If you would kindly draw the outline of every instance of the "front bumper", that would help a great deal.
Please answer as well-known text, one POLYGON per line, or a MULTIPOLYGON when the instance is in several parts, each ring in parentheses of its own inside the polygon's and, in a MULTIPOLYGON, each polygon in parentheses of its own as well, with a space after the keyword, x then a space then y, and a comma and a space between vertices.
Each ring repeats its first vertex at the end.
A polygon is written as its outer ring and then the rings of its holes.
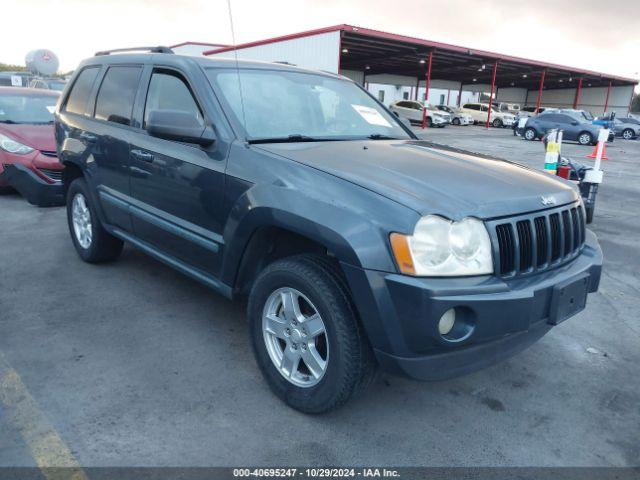
POLYGON ((553 270, 523 278, 507 280, 492 276, 448 278, 419 278, 346 267, 345 272, 353 290, 359 293, 368 287, 368 295, 354 295, 359 310, 379 364, 387 372, 424 380, 441 380, 465 374, 493 364, 526 348, 545 334, 557 321, 557 298, 561 288, 580 282, 589 294, 598 290, 602 263, 602 253, 594 234, 587 230, 586 243, 580 256, 571 262, 553 270), (458 340, 448 340, 439 335, 437 323, 442 314, 452 308, 456 308, 456 316, 471 329, 458 340))
POLYGON ((48 183, 26 166, 22 164, 8 164, 3 167, 4 169, 0 176, 3 182, 9 185, 19 192, 30 203, 39 206, 59 206, 65 204, 62 182, 48 183))

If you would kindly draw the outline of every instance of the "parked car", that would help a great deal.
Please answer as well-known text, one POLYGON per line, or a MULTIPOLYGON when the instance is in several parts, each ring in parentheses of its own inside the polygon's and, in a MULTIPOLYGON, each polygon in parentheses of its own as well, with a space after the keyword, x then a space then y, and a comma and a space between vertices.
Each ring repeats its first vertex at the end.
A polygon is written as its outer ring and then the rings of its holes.
MULTIPOLYGON (((488 112, 488 104, 478 103, 465 103, 460 110, 461 113, 470 115, 473 119, 475 123, 486 123, 488 112)), ((493 106, 491 114, 491 125, 498 128, 505 127, 511 127, 515 120, 515 116, 509 113, 501 112, 494 107, 493 106)))
POLYGON ((545 107, 540 107, 536 112, 536 107, 534 106, 523 106, 525 107, 521 107, 518 113, 518 117, 522 118, 525 117, 530 117, 544 112, 545 111, 545 107))
POLYGON ((57 158, 54 135, 53 114, 60 92, 50 92, 20 87, 0 87, 0 190, 4 193, 14 189, 24 196, 30 203, 42 206, 61 204, 63 200, 61 179, 63 167, 57 158))
MULTIPOLYGON (((56 111, 56 141, 65 170, 68 227, 74 247, 82 260, 95 263, 117 259, 125 241, 228 297, 248 299, 249 329, 254 355, 268 385, 288 405, 304 412, 325 412, 344 403, 371 381, 377 368, 418 379, 439 380, 474 371, 520 351, 584 308, 588 293, 598 289, 603 255, 594 234, 586 229, 582 199, 570 183, 513 163, 419 141, 409 128, 356 83, 336 75, 279 64, 163 54, 103 54, 81 63, 56 111)), ((548 367, 561 368, 552 358, 548 367)))
MULTIPOLYGON (((576 141, 582 145, 594 145, 597 143, 599 132, 603 127, 595 125, 577 115, 572 115, 568 113, 561 113, 547 110, 547 111, 535 117, 530 117, 525 126, 523 136, 526 140, 532 140, 541 139, 551 129, 563 129, 563 140, 568 141, 576 141)), ((613 133, 611 132, 609 138, 610 142, 613 138, 613 133)))
POLYGON ((460 125, 464 126, 474 124, 473 119, 470 115, 462 113, 460 111, 457 107, 453 107, 445 105, 438 105, 435 109, 448 113, 451 117, 451 123, 454 125, 460 125))
POLYGON ((450 123, 451 123, 451 117, 448 113, 439 111, 429 104, 425 105, 417 101, 405 100, 392 103, 389 108, 394 113, 398 116, 406 119, 413 123, 422 123, 423 117, 423 109, 426 105, 427 110, 426 115, 426 127, 444 127, 450 123))
POLYGON ((28 72, 20 71, 4 71, 0 73, 0 87, 4 86, 23 87, 27 87, 29 80, 32 75, 28 72))
POLYGON ((510 113, 514 115, 518 114, 520 110, 520 105, 516 103, 498 102, 494 104, 496 105, 495 106, 499 111, 504 112, 510 113))
POLYGON ((59 78, 34 78, 29 83, 29 88, 47 89, 59 91, 63 90, 66 84, 66 80, 59 78))
POLYGON ((613 130, 616 136, 621 137, 627 140, 638 138, 640 135, 640 122, 634 119, 622 118, 615 118, 613 121, 613 130))

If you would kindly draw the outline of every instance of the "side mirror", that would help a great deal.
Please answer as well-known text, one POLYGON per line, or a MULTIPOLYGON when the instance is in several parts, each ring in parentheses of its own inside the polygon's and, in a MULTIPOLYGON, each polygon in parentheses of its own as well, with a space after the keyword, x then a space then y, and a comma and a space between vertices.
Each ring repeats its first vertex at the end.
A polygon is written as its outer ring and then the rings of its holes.
POLYGON ((399 113, 396 111, 392 111, 393 114, 397 117, 399 117, 399 113))
POLYGON ((572 126, 576 126, 579 125, 579 122, 575 121, 572 121, 571 124, 572 126))
POLYGON ((215 140, 215 135, 211 127, 204 126, 196 115, 191 112, 176 110, 151 110, 146 125, 146 129, 151 136, 165 139, 189 143, 193 143, 205 146, 211 145, 215 140))

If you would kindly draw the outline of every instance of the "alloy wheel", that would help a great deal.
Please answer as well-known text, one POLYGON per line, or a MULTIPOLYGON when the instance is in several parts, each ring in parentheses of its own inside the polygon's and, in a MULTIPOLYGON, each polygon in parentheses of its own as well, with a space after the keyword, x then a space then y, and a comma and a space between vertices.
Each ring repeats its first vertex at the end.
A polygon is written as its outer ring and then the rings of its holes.
POLYGON ((91 214, 83 194, 79 193, 74 196, 72 203, 72 220, 75 237, 79 244, 83 249, 87 249, 90 247, 92 240, 92 231, 91 214))
POLYGON ((590 134, 586 133, 585 133, 581 135, 580 135, 578 140, 581 145, 587 145, 591 143, 591 138, 590 134))
POLYGON ((267 351, 273 364, 281 375, 292 384, 301 387, 308 388, 317 385, 323 377, 327 369, 329 357, 329 344, 325 325, 317 309, 307 297, 297 290, 289 287, 284 287, 275 291, 268 297, 263 310, 262 324, 263 336, 267 351))

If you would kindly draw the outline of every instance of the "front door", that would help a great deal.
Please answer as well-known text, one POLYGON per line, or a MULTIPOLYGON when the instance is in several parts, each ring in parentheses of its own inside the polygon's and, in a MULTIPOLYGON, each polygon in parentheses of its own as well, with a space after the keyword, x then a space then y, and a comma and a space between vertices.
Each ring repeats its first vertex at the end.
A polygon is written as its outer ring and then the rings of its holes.
POLYGON ((157 110, 187 111, 196 115, 203 125, 210 123, 211 119, 205 117, 203 108, 196 98, 186 75, 173 69, 155 68, 151 74, 143 114, 142 129, 131 143, 130 150, 131 216, 136 237, 157 250, 206 273, 217 275, 219 271, 222 246, 223 201, 226 149, 219 140, 209 147, 151 137, 145 130, 150 111, 157 110))

